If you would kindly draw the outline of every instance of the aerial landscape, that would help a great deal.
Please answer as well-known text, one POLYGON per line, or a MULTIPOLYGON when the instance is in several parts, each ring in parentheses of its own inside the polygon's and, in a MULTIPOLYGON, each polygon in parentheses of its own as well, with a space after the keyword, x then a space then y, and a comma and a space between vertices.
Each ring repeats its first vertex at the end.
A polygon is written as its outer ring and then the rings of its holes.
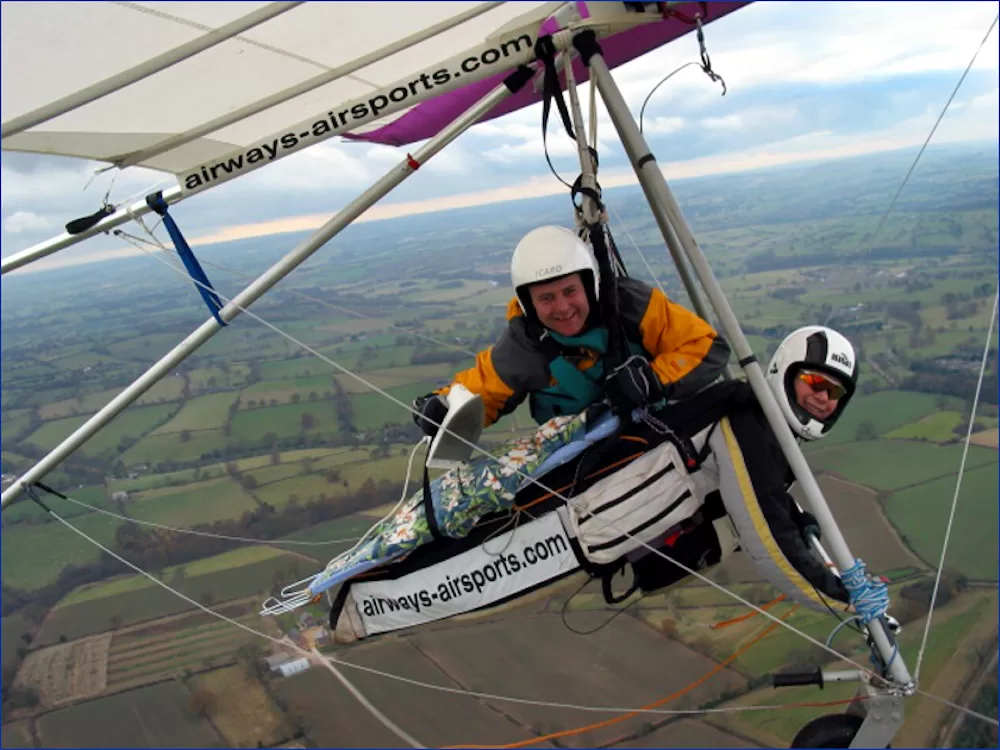
MULTIPOLYGON (((188 598, 179 597, 126 567, 22 497, 3 516, 3 746, 367 746, 399 741, 351 705, 353 699, 315 657, 298 673, 284 638, 359 665, 441 686, 571 704, 645 705, 676 692, 717 667, 715 675, 666 705, 672 710, 837 701, 851 696, 852 685, 774 690, 769 679, 774 670, 829 663, 830 655, 770 623, 702 580, 643 598, 590 636, 613 612, 594 585, 561 590, 479 620, 447 621, 349 647, 333 644, 323 603, 279 617, 260 617, 261 603, 283 585, 315 574, 399 499, 416 430, 408 411, 371 387, 405 403, 443 384, 498 334, 511 293, 506 259, 520 234, 539 223, 568 223, 569 204, 560 196, 351 226, 255 308, 256 314, 290 337, 243 317, 141 398, 44 480, 67 498, 45 495, 45 504, 87 535, 188 598), (196 609, 195 602, 274 639, 269 641, 196 609), (224 538, 174 532, 192 528, 224 538)), ((677 196, 758 356, 765 360, 788 330, 821 321, 848 335, 863 356, 857 404, 833 435, 804 449, 847 539, 872 570, 888 578, 904 656, 912 660, 918 647, 961 461, 996 288, 998 175, 995 143, 931 148, 874 243, 869 242, 883 198, 910 155, 894 153, 676 182, 677 196)), ((146 256, 3 278, 3 472, 5 485, 73 431, 205 317, 195 287, 146 256)), ((931 693, 995 713, 997 618, 997 363, 995 334, 974 422, 922 683, 931 693)), ((432 745, 507 743, 579 727, 606 716, 447 694, 350 669, 351 679, 394 721, 432 745)), ((799 727, 824 709, 805 707, 782 711, 640 716, 553 743, 568 746, 786 746, 799 727)), ((607 189, 614 236, 630 274, 661 283, 673 299, 689 304, 638 187, 607 189)), ((278 235, 202 247, 198 251, 220 293, 229 296, 299 239, 278 235)), ((900 743, 911 746, 979 746, 989 728, 919 697, 908 703, 900 743)), ((775 592, 739 553, 710 577, 758 606, 772 602, 775 592)), ((769 610, 819 640, 829 635, 832 619, 780 601, 769 610)), ((495 447, 532 427, 521 408, 484 432, 482 445, 495 447)))
POLYGON ((945 9, 884 2, 719 3, 3 3, 0 138, 0 566, 0 744, 5 748, 432 748, 997 747, 1000 640, 1000 94, 996 3, 956 0, 945 9))

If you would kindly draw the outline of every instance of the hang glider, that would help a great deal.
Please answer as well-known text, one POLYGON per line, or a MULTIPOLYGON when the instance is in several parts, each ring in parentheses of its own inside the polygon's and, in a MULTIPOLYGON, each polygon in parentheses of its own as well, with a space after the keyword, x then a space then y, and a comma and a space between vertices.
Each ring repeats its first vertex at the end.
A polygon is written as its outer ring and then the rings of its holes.
MULTIPOLYGON (((707 318, 693 277, 699 280, 821 528, 833 561, 842 572, 858 567, 761 372, 761 368, 610 72, 614 68, 740 9, 746 2, 390 3, 22 3, 1 3, 3 71, 0 122, 2 150, 92 159, 118 169, 139 166, 174 175, 178 185, 130 205, 99 205, 94 215, 70 221, 66 233, 2 260, 3 274, 126 222, 232 180, 335 137, 398 146, 421 143, 370 188, 225 304, 206 293, 213 315, 6 489, 0 498, 3 507, 40 484, 40 480, 185 359, 249 307, 277 283, 467 129, 556 95, 565 126, 572 117, 581 163, 579 221, 585 225, 604 276, 613 277, 609 247, 604 244, 595 161, 589 158, 576 86, 593 77, 697 312, 707 318)), ((900 711, 888 726, 880 718, 916 688, 883 618, 865 623, 872 653, 880 659, 881 685, 855 675, 871 708, 853 743, 887 743, 903 720, 900 711)), ((577 517, 575 539, 583 557, 561 554, 553 579, 582 565, 588 537, 577 517)), ((552 537, 543 523, 536 529, 545 543, 552 537)), ((196 261, 188 269, 199 284, 196 261)), ((555 515, 544 522, 555 529, 555 515)))

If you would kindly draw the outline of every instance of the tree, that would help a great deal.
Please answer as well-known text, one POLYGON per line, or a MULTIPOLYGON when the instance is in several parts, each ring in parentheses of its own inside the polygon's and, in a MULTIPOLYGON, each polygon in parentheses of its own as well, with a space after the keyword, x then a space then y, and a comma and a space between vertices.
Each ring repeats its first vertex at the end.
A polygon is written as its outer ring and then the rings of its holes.
POLYGON ((185 429, 180 432, 180 439, 182 443, 188 443, 191 438, 191 431, 185 429))
POLYGON ((191 696, 188 702, 188 707, 193 713, 206 718, 214 709, 217 704, 217 697, 214 692, 205 688, 202 688, 195 691, 191 696))
POLYGON ((315 418, 312 414, 308 412, 304 412, 301 416, 301 426, 303 430, 312 429, 315 425, 315 418))
POLYGON ((22 687, 20 688, 12 688, 7 692, 6 699, 6 703, 12 708, 28 708, 40 705, 40 697, 35 689, 28 687, 22 687))
POLYGON ((856 439, 860 441, 877 439, 878 434, 873 423, 869 420, 863 420, 858 426, 856 432, 856 439))

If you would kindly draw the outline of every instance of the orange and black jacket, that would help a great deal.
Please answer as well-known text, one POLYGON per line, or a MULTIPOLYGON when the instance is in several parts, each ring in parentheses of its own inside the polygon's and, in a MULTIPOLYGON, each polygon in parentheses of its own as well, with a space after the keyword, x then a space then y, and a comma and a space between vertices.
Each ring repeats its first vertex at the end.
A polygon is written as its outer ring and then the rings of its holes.
MULTIPOLYGON (((509 304, 507 312, 508 326, 494 345, 478 354, 474 366, 457 374, 452 380, 483 398, 487 427, 516 408, 528 397, 531 405, 532 416, 539 424, 558 414, 578 413, 602 399, 603 349, 589 331, 580 338, 583 345, 553 360, 551 348, 542 345, 537 327, 528 324, 515 297, 509 304), (581 389, 581 374, 588 382, 581 389), (555 374, 565 373, 561 380, 555 374)), ((626 338, 632 352, 644 355, 664 386, 670 400, 684 399, 712 383, 721 375, 729 357, 730 349, 726 341, 703 319, 667 298, 663 292, 636 279, 626 277, 619 280, 619 307, 626 338)), ((435 391, 445 395, 451 386, 435 391)))

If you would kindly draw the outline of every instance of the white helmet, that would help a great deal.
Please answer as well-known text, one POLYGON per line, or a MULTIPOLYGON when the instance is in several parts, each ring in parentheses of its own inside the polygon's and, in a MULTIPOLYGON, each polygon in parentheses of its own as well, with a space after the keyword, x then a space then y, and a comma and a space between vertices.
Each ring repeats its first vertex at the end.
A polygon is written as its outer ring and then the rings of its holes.
POLYGON ((766 377, 780 407, 793 432, 805 440, 819 440, 829 432, 846 407, 856 388, 858 373, 857 359, 854 347, 843 335, 829 328, 821 326, 806 326, 795 331, 785 338, 773 356, 767 369, 766 377), (801 369, 812 369, 832 375, 843 385, 846 391, 833 414, 825 420, 818 420, 799 406, 795 400, 794 379, 801 369))
POLYGON ((571 230, 560 226, 542 226, 531 231, 521 239, 514 251, 511 263, 511 275, 513 288, 525 317, 534 318, 534 311, 527 288, 534 283, 549 281, 580 271, 593 310, 599 298, 599 272, 596 260, 590 247, 571 230))

